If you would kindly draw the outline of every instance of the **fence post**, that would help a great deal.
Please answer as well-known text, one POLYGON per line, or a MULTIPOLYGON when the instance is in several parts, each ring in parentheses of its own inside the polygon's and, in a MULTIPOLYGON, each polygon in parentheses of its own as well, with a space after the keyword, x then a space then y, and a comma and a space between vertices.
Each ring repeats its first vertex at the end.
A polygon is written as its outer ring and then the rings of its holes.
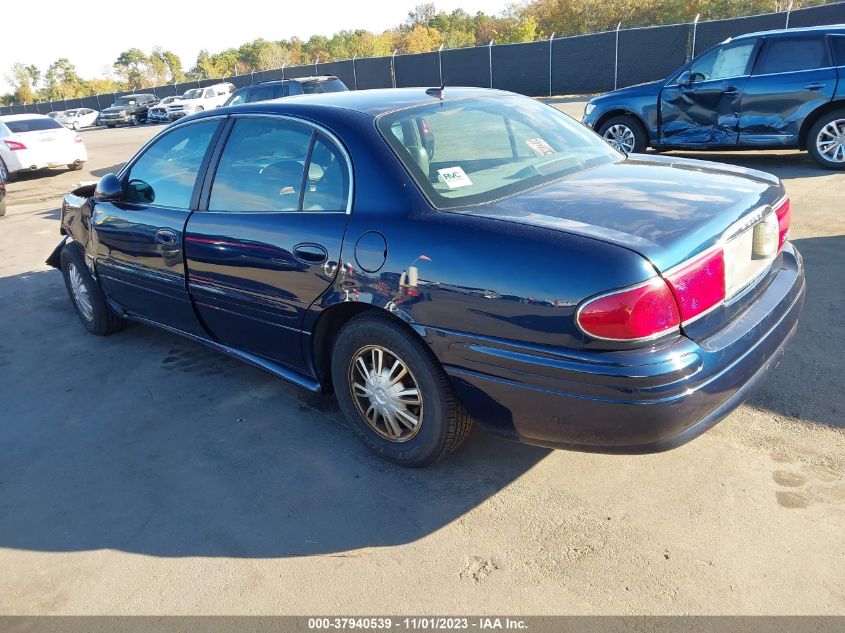
POLYGON ((357 57, 353 56, 352 63, 353 76, 354 84, 354 89, 358 91, 357 80, 357 74, 355 60, 356 62, 356 58, 357 57))
POLYGON ((395 62, 395 58, 397 51, 395 48, 391 57, 391 65, 392 87, 396 89, 396 79, 395 62))
POLYGON ((618 63, 619 41, 619 33, 621 26, 621 22, 619 22, 616 29, 615 42, 615 51, 614 74, 614 90, 616 90, 618 86, 618 63))
POLYGON ((491 39, 488 45, 488 52, 489 70, 490 88, 493 89, 493 76, 492 53, 492 47, 495 40, 491 39))
POLYGON ((786 14, 785 28, 787 29, 789 28, 790 14, 792 10, 793 6, 793 0, 790 0, 787 7, 786 14))
POLYGON ((552 33, 549 39, 549 97, 553 96, 552 95, 552 82, 553 84, 552 75, 552 56, 553 40, 555 36, 555 32, 552 33))
POLYGON ((438 50, 438 61, 440 85, 441 87, 444 85, 442 69, 442 52, 444 45, 442 42, 438 50))
POLYGON ((689 56, 688 60, 695 57, 696 40, 697 32, 697 25, 699 21, 700 17, 700 13, 695 16, 693 24, 692 41, 692 45, 690 57, 689 56))
POLYGON ((285 77, 285 72, 286 62, 284 62, 281 70, 282 72, 282 79, 286 78, 285 77))
POLYGON ((317 57, 314 65, 315 69, 315 75, 318 75, 318 68, 317 68, 319 61, 319 57, 317 57))
POLYGON ((95 95, 97 102, 98 106, 98 110, 101 110, 100 96, 98 93, 97 95, 95 95))

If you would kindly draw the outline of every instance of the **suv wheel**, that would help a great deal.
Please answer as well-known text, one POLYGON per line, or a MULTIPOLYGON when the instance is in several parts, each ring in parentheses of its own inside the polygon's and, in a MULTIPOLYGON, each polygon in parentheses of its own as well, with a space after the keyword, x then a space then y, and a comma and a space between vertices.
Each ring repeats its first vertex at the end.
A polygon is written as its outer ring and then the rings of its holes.
POLYGON ((648 140, 646 131, 640 122, 631 115, 618 115, 610 118, 600 126, 599 132, 609 144, 618 150, 626 154, 644 152, 647 146, 648 140))
POLYGON ((338 334, 332 355, 332 378, 340 408, 356 434, 376 455, 405 466, 419 467, 428 465, 455 450, 467 437, 471 428, 471 420, 455 396, 445 372, 426 347, 398 324, 387 318, 364 314, 349 321, 338 334))
POLYGON ((807 148, 810 155, 823 167, 836 170, 845 170, 845 109, 840 109, 823 115, 814 123, 809 132, 807 140, 807 148))

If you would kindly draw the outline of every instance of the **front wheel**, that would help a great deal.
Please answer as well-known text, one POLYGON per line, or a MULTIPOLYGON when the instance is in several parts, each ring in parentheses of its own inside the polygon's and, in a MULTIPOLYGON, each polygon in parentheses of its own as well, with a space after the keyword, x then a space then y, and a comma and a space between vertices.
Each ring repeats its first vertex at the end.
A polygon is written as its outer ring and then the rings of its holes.
POLYGON ((127 322, 116 314, 108 305, 102 292, 85 265, 84 258, 79 249, 71 245, 67 245, 62 249, 60 261, 67 292, 82 323, 87 330, 93 334, 104 336, 124 328, 127 322))
POLYGON ((76 131, 78 131, 80 128, 80 123, 76 121, 75 120, 72 124, 72 129, 76 131))
POLYGON ((618 115, 610 118, 600 126, 599 132, 606 141, 616 149, 626 154, 643 152, 648 144, 647 132, 641 123, 631 115, 618 115))
POLYGON ((812 126, 807 136, 807 148, 809 153, 815 161, 825 168, 836 170, 845 170, 845 109, 839 109, 821 116, 812 126))
POLYGON ((340 407, 356 435, 377 455, 404 466, 419 467, 428 465, 454 451, 468 437, 472 421, 457 399, 445 372, 426 347, 398 324, 382 316, 361 315, 347 323, 338 334, 332 356, 332 379, 340 407))
POLYGON ((75 162, 67 165, 68 169, 71 171, 76 171, 81 170, 84 166, 85 163, 82 161, 77 161, 75 162))

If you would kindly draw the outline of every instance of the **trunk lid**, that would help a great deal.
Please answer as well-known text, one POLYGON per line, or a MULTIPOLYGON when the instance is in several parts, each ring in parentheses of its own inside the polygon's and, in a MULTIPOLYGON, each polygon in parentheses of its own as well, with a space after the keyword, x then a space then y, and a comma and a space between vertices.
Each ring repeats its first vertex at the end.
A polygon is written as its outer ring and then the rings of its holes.
POLYGON ((612 243, 632 250, 647 258, 662 273, 716 243, 726 229, 760 206, 774 203, 785 194, 777 177, 763 172, 722 164, 660 156, 634 155, 623 161, 586 170, 541 187, 488 204, 456 210, 477 215, 574 233, 612 243))

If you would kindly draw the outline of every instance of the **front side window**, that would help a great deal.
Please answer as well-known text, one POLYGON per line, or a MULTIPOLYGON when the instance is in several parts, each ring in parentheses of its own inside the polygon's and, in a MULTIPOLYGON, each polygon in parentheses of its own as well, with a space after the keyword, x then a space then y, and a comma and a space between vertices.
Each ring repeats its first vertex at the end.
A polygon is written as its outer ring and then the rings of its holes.
POLYGON ((595 134, 552 107, 519 96, 498 96, 494 98, 474 98, 442 102, 432 99, 433 103, 384 114, 377 120, 380 132, 435 207, 445 208, 486 202, 522 191, 588 168, 621 160, 622 156, 595 134))
POLYGON ((205 121, 178 127, 155 142, 144 153, 132 166, 129 173, 125 201, 130 203, 145 204, 183 209, 189 209, 193 191, 199 170, 211 140, 218 125, 218 121, 205 121))
POLYGON ((767 40, 754 71, 755 75, 798 71, 822 68, 830 66, 829 54, 825 40, 823 36, 809 36, 806 37, 772 38, 767 40))
POLYGON ((226 103, 227 106, 232 106, 244 103, 247 101, 247 94, 248 92, 245 88, 234 93, 226 103))
POLYGON ((689 69, 691 82, 696 82, 725 79, 742 76, 748 74, 748 67, 750 58, 756 43, 752 40, 721 46, 704 55, 693 63, 689 69))

